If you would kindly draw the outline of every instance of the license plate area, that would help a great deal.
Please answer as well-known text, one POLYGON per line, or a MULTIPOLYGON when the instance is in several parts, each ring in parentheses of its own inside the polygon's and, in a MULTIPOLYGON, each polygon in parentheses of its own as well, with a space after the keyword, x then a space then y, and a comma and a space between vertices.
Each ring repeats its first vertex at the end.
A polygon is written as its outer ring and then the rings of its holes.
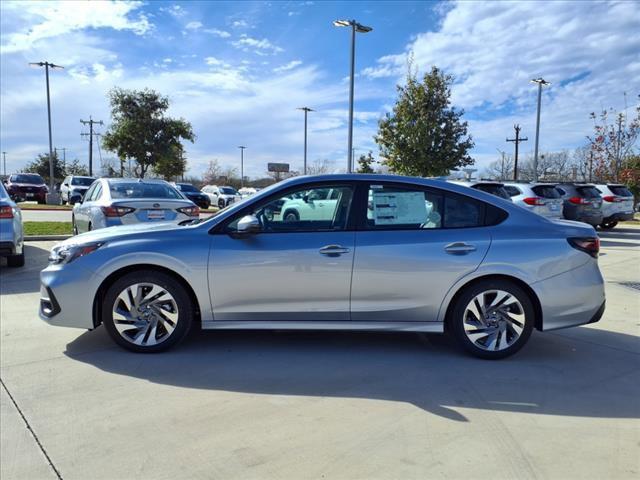
POLYGON ((148 220, 164 220, 165 218, 165 210, 162 210, 155 209, 151 210, 147 210, 147 216, 148 220))

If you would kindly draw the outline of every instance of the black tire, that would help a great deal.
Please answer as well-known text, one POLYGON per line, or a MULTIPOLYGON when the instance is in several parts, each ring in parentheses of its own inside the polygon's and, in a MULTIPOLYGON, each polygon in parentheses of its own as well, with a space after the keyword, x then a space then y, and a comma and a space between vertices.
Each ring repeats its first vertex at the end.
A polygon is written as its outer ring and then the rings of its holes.
POLYGON ((225 203, 224 199, 219 199, 218 202, 218 207, 221 209, 225 207, 226 206, 225 203))
POLYGON ((605 222, 600 225, 599 225, 601 229, 606 230, 610 230, 616 227, 618 223, 617 221, 608 221, 610 222, 605 222))
POLYGON ((176 345, 187 335, 191 328, 194 314, 192 302, 185 288, 173 277, 165 273, 156 271, 143 270, 138 272, 132 272, 116 280, 107 291, 104 298, 102 309, 102 317, 105 328, 113 340, 120 346, 128 350, 140 353, 154 353, 164 351, 176 345), (147 283, 159 286, 168 292, 173 298, 177 307, 178 318, 173 331, 164 340, 154 345, 137 345, 123 337, 126 333, 120 334, 115 325, 113 314, 113 308, 118 297, 126 288, 138 283, 147 283))
POLYGON ((282 218, 284 222, 298 222, 299 220, 299 213, 293 210, 289 210, 287 211, 286 211, 282 218))
POLYGON ((75 220, 75 218, 72 214, 72 223, 73 235, 78 235, 78 229, 75 220))
MULTIPOLYGON (((448 320, 448 330, 456 339, 459 345, 474 356, 485 359, 498 359, 507 357, 514 354, 526 344, 532 332, 535 321, 535 311, 531 298, 521 287, 507 280, 496 279, 477 282, 467 287, 457 298, 448 320), (489 292, 499 290, 507 293, 514 297, 520 303, 524 317, 524 324, 520 333, 513 343, 506 347, 498 350, 483 348, 471 340, 465 331, 465 316, 467 307, 476 297, 484 292, 489 292)), ((501 336, 508 340, 508 334, 512 335, 515 331, 513 326, 504 326, 508 330, 498 332, 495 340, 498 344, 501 336)), ((507 325, 511 322, 501 321, 501 324, 507 325)), ((514 305, 504 308, 520 308, 514 305)), ((488 297, 490 301, 492 293, 488 293, 488 297)), ((491 321, 485 318, 484 322, 491 321)), ((488 334, 487 340, 492 337, 488 334)), ((504 328, 500 326, 495 328, 504 328)))
POLYGON ((25 262, 25 257, 24 252, 21 254, 15 255, 11 255, 7 257, 7 266, 13 268, 20 267, 24 266, 25 262))
POLYGON ((39 200, 36 202, 40 205, 46 204, 46 200, 39 200))
POLYGON ((91 231, 92 229, 92 225, 90 222, 87 227, 87 231, 91 231))

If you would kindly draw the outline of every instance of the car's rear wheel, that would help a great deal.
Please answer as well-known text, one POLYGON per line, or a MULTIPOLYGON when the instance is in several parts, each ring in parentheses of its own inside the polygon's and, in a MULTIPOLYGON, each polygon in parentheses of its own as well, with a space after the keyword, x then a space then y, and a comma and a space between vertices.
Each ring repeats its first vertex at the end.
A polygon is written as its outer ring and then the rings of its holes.
POLYGON ((609 230, 614 228, 619 223, 616 221, 608 221, 610 222, 605 222, 600 225, 600 228, 604 230, 609 230))
POLYGON ((510 281, 502 280, 490 280, 476 283, 466 288, 458 298, 449 320, 449 327, 461 346, 473 355, 487 359, 498 359, 512 355, 522 348, 529 338, 533 329, 535 313, 531 299, 524 290, 510 281))
POLYGON ((218 207, 221 209, 225 207, 225 203, 224 199, 219 199, 218 202, 218 207))
POLYGON ((291 210, 291 211, 286 211, 283 218, 284 222, 295 222, 299 221, 299 215, 296 211, 291 210))
POLYGON ((7 266, 12 268, 24 266, 25 262, 25 260, 24 251, 23 253, 16 255, 11 255, 7 257, 7 266))
POLYGON ((193 315, 193 308, 188 294, 183 286, 171 276, 161 272, 151 271, 142 271, 128 274, 117 280, 107 291, 103 305, 102 319, 106 329, 115 342, 126 349, 137 352, 148 353, 163 351, 173 346, 183 339, 191 327, 193 315))

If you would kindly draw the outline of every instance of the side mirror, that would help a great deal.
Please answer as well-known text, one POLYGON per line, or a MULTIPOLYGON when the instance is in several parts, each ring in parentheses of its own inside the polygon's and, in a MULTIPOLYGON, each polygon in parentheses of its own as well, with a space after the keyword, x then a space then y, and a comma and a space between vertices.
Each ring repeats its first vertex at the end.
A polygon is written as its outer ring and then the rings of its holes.
POLYGON ((237 234, 251 234, 261 232, 262 228, 258 218, 253 215, 246 215, 239 220, 237 226, 237 234))

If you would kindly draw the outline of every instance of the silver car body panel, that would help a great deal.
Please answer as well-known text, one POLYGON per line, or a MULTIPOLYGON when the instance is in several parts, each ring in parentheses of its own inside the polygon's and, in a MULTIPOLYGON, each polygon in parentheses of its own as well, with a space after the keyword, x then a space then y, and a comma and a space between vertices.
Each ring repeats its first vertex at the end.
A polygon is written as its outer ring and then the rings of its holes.
POLYGON ((611 190, 610 187, 625 187, 624 185, 612 184, 609 185, 601 184, 594 185, 601 194, 603 199, 602 204, 602 211, 604 219, 612 218, 618 214, 629 215, 633 216, 634 210, 634 196, 622 196, 618 195, 611 190), (614 197, 616 201, 612 202, 605 200, 605 197, 614 197))
POLYGON ((41 274, 42 285, 51 290, 61 306, 61 312, 51 318, 41 317, 52 324, 93 329, 93 303, 99 288, 109 284, 108 277, 124 269, 152 267, 167 269, 177 275, 192 289, 204 328, 280 328, 392 330, 401 331, 442 331, 447 311, 455 294, 466 284, 482 277, 500 275, 516 278, 536 294, 543 313, 542 326, 544 330, 589 322, 604 302, 604 285, 595 259, 569 245, 567 237, 595 237, 594 228, 578 222, 548 220, 492 195, 441 181, 391 176, 358 174, 298 177, 260 191, 243 202, 230 206, 218 215, 196 225, 144 224, 92 231, 66 240, 64 244, 105 243, 101 248, 66 265, 50 265, 41 274), (451 191, 497 206, 508 212, 509 218, 497 226, 464 229, 407 231, 351 231, 304 233, 265 233, 237 239, 216 230, 216 226, 275 193, 310 182, 400 182, 451 191), (471 242, 477 247, 473 253, 459 257, 441 252, 444 244, 458 241, 471 242), (350 251, 336 257, 319 256, 321 246, 338 243, 350 251))
POLYGON ((4 185, 0 184, 0 206, 7 206, 11 208, 13 213, 13 218, 0 218, 0 243, 7 246, 10 245, 12 250, 10 255, 18 255, 23 252, 24 242, 24 235, 21 210, 10 197, 6 191, 4 185))
POLYGON ((511 196, 512 201, 517 205, 539 215, 549 218, 558 219, 563 219, 563 198, 558 194, 558 198, 552 198, 542 197, 535 192, 532 188, 541 187, 549 187, 553 188, 555 184, 534 183, 530 184, 526 183, 509 182, 505 182, 505 187, 508 187, 508 194, 510 189, 517 189, 520 194, 511 196), (538 198, 542 205, 532 205, 528 204, 523 200, 526 198, 538 198))

